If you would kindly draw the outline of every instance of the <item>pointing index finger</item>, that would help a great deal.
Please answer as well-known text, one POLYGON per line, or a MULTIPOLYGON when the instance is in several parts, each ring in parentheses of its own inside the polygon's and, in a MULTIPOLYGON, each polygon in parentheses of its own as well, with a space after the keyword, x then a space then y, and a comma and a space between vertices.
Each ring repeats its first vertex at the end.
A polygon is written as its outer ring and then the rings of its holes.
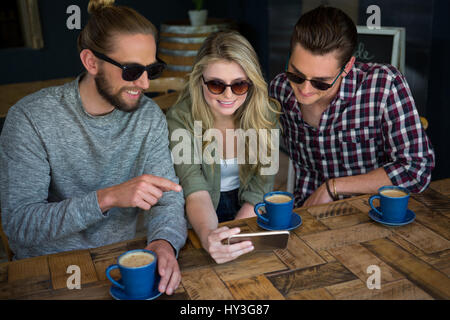
POLYGON ((150 183, 151 183, 165 192, 172 191, 178 192, 182 191, 182 186, 168 179, 161 177, 156 176, 148 175, 147 180, 148 178, 150 183))

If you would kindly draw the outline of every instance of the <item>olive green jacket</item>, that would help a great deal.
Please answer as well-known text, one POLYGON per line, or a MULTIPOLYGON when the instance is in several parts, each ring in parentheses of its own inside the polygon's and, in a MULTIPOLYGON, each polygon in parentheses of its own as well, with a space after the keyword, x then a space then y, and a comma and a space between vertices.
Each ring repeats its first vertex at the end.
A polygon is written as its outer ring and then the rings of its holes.
MULTIPOLYGON (((219 163, 205 161, 202 156, 201 138, 202 133, 200 130, 198 139, 193 139, 194 123, 191 108, 191 103, 190 99, 186 99, 171 107, 168 111, 166 115, 170 135, 169 139, 170 145, 175 161, 174 165, 176 173, 179 178, 184 194, 185 199, 194 192, 205 190, 209 192, 215 209, 217 209, 220 197, 221 173, 221 167, 219 163), (187 160, 182 163, 177 164, 177 157, 187 160), (179 150, 187 148, 186 155, 179 150), (179 136, 181 132, 185 138, 181 139, 179 136), (189 138, 185 139, 188 131, 189 138)), ((242 206, 246 201, 253 205, 262 201, 264 194, 273 190, 275 175, 263 175, 258 174, 250 177, 244 185, 242 177, 241 176, 238 196, 239 204, 242 206)), ((277 101, 271 99, 271 105, 277 110, 277 101)), ((214 139, 210 145, 212 149, 218 144, 214 139)), ((279 128, 278 116, 274 115, 274 121, 276 118, 277 128, 279 128)))

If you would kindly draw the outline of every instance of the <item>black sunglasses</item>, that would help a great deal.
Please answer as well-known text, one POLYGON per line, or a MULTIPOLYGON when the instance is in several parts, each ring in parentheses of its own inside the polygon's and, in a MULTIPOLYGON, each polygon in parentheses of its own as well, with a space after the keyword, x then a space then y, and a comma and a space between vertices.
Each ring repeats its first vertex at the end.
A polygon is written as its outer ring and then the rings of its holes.
POLYGON ((147 71, 148 76, 149 80, 155 79, 160 77, 166 66, 166 63, 158 58, 156 62, 147 66, 144 66, 136 63, 125 65, 120 64, 112 59, 101 53, 91 50, 96 57, 100 59, 110 63, 122 69, 122 76, 123 80, 128 81, 134 81, 140 78, 144 71, 147 71))
POLYGON ((202 78, 204 83, 212 94, 214 94, 218 95, 223 93, 227 87, 230 87, 232 92, 236 95, 243 95, 248 92, 249 88, 250 88, 251 84, 250 82, 244 80, 242 81, 238 81, 230 84, 226 84, 223 82, 219 80, 213 80, 205 81, 205 80, 202 74, 202 78))
POLYGON ((341 71, 339 73, 336 77, 334 81, 330 84, 317 80, 311 80, 304 78, 301 76, 297 74, 287 71, 285 72, 287 79, 297 84, 301 84, 305 82, 306 81, 310 81, 311 85, 315 88, 319 90, 324 91, 330 89, 335 83, 344 70, 346 68, 342 67, 341 71))

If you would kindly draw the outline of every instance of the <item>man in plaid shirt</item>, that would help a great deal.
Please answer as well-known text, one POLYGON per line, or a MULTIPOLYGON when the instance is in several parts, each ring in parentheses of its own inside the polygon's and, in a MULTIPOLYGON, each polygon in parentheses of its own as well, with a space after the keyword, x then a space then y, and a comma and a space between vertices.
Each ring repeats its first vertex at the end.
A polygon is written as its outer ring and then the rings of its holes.
POLYGON ((294 191, 296 207, 326 203, 352 194, 375 193, 383 185, 397 185, 405 187, 412 192, 422 192, 429 184, 434 163, 434 153, 430 142, 421 124, 410 89, 403 75, 392 66, 372 63, 366 64, 356 63, 353 54, 357 41, 357 30, 351 19, 339 9, 328 7, 320 7, 303 15, 296 24, 291 40, 291 50, 286 72, 277 75, 270 83, 270 95, 280 101, 283 111, 280 119, 283 129, 284 141, 294 165, 296 177, 294 191))

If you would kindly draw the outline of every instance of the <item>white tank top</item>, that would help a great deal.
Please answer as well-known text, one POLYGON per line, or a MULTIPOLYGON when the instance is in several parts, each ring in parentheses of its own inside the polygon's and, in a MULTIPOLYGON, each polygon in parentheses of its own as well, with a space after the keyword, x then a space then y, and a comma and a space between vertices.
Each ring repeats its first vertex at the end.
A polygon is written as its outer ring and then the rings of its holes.
POLYGON ((239 169, 236 157, 231 159, 221 159, 221 192, 230 191, 239 188, 240 184, 239 173, 239 169))

